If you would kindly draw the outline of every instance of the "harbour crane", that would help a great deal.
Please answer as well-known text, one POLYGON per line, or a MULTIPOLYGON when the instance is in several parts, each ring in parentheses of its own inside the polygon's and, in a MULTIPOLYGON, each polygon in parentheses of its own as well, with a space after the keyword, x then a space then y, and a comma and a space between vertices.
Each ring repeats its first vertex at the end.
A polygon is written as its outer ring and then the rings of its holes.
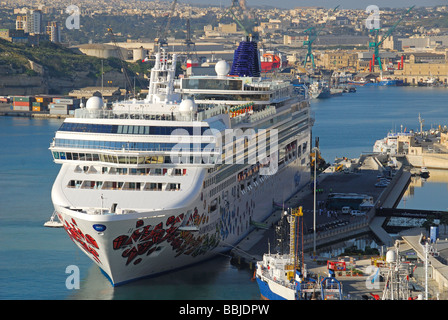
MULTIPOLYGON (((304 33, 308 33, 309 34, 308 39, 303 42, 303 46, 307 46, 307 53, 304 62, 304 68, 308 64, 306 63, 311 62, 313 68, 315 68, 314 55, 313 56, 312 46, 314 42, 317 38, 318 36, 325 27, 326 26, 326 22, 321 25, 321 26, 317 28, 314 26, 303 31, 304 33)), ((339 6, 339 5, 335 7, 328 17, 329 18, 336 11, 339 6)))
POLYGON ((246 28, 244 26, 239 20, 236 16, 234 12, 234 8, 241 8, 238 2, 238 0, 232 0, 232 4, 229 8, 221 17, 218 21, 218 23, 227 15, 230 13, 235 21, 238 25, 244 32, 246 36, 248 36, 250 35, 246 28))
POLYGON ((177 3, 177 0, 174 0, 172 3, 168 17, 168 19, 164 29, 163 32, 160 37, 156 39, 156 44, 160 47, 168 46, 167 45, 167 35, 170 25, 171 20, 177 3))
POLYGON ((373 34, 373 41, 369 42, 369 48, 373 48, 373 51, 371 72, 375 72, 375 62, 378 62, 379 69, 381 70, 383 69, 381 59, 379 53, 379 48, 383 43, 386 39, 388 39, 402 21, 404 18, 415 6, 412 6, 403 14, 401 16, 387 32, 382 38, 383 39, 379 40, 379 33, 380 29, 379 28, 370 30, 373 34))
POLYGON ((121 49, 117 44, 115 36, 113 31, 111 27, 110 27, 106 30, 110 33, 111 39, 113 43, 116 48, 119 60, 120 60, 122 67, 122 71, 125 77, 125 81, 126 81, 125 85, 126 93, 131 90, 132 86, 132 83, 128 74, 126 65, 125 64, 125 59, 123 56, 121 49))

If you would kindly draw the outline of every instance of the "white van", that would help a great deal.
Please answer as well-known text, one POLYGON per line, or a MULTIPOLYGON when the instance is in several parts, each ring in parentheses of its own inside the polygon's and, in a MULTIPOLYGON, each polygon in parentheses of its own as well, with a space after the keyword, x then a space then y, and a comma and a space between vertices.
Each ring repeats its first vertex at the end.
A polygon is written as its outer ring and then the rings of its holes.
POLYGON ((351 208, 347 206, 346 207, 342 207, 342 214, 349 214, 351 212, 351 208))
POLYGON ((353 210, 349 213, 353 216, 364 216, 366 213, 359 210, 353 210))

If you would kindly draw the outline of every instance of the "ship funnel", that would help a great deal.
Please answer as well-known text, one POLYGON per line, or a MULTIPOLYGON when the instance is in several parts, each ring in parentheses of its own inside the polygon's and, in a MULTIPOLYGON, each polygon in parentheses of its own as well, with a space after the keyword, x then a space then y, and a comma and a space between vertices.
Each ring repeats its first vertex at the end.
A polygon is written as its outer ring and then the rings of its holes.
POLYGON ((238 48, 234 51, 234 58, 230 75, 244 77, 260 77, 261 73, 260 58, 257 43, 258 42, 252 41, 252 38, 246 37, 246 40, 241 41, 238 48))

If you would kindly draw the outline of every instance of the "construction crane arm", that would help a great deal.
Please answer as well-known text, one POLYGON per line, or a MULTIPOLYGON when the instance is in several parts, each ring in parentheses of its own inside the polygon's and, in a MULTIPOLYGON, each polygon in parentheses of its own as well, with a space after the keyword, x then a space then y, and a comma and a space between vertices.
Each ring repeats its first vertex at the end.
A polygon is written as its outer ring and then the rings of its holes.
POLYGON ((242 24, 236 16, 232 10, 233 6, 231 6, 218 20, 217 22, 219 23, 222 19, 230 13, 235 21, 238 25, 244 32, 246 36, 249 36, 249 32, 247 30, 242 24))
POLYGON ((382 38, 377 44, 378 48, 387 38, 391 37, 390 36, 408 13, 415 7, 415 5, 411 7, 403 14, 402 15, 399 20, 397 20, 394 24, 382 38))
POLYGON ((161 36, 158 40, 158 44, 163 46, 167 44, 167 39, 166 39, 170 25, 171 20, 177 3, 177 0, 174 0, 171 6, 171 8, 169 14, 167 23, 161 36))
POLYGON ((120 48, 117 44, 115 37, 115 36, 111 27, 110 27, 106 30, 110 33, 111 37, 113 43, 116 48, 118 55, 120 61, 122 66, 122 71, 125 77, 127 86, 126 91, 131 90, 132 86, 132 83, 127 72, 127 68, 126 68, 123 55, 120 48))

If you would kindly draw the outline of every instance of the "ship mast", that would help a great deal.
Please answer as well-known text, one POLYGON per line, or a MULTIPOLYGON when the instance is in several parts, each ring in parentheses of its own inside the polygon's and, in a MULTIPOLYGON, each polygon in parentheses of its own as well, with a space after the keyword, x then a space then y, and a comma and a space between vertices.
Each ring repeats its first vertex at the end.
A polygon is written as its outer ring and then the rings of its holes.
POLYGON ((394 249, 389 250, 386 254, 386 261, 388 268, 386 278, 386 283, 383 292, 382 300, 409 300, 410 294, 408 285, 409 271, 408 266, 400 262, 399 251, 399 241, 396 241, 394 249))
POLYGON ((152 103, 173 101, 173 93, 176 65, 177 55, 173 54, 172 58, 171 65, 168 64, 168 57, 166 53, 164 48, 160 48, 155 58, 155 64, 151 71, 150 81, 148 93, 146 100, 146 102, 152 103))

